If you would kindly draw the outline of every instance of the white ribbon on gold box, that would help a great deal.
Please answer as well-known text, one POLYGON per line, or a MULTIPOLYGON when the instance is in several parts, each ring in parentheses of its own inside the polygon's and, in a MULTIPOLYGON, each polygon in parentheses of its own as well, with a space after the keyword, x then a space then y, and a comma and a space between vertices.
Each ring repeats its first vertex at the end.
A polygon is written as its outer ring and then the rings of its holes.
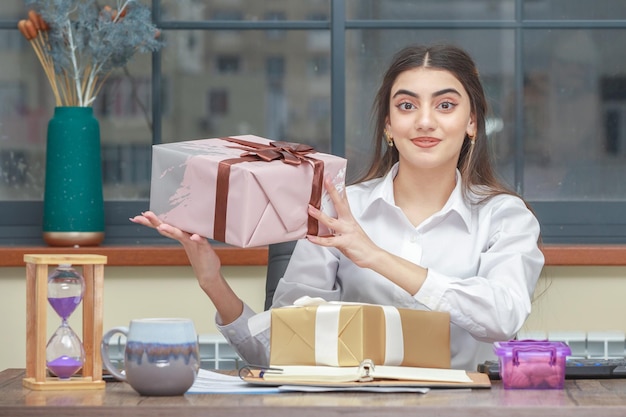
POLYGON ((356 366, 368 358, 378 365, 383 365, 446 368, 450 368, 450 346, 449 342, 450 320, 448 313, 417 310, 359 303, 331 302, 305 297, 296 301, 293 306, 276 308, 255 317, 249 324, 252 335, 270 327, 270 365, 301 365, 356 366))

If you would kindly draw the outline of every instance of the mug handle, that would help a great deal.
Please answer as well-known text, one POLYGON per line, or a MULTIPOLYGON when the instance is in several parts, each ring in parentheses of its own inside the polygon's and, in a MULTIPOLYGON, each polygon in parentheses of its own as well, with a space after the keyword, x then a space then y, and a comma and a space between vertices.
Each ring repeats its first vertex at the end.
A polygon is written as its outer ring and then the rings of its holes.
POLYGON ((129 331, 128 327, 120 326, 111 329, 105 333, 102 339, 101 346, 101 355, 104 367, 117 379, 120 381, 127 382, 127 378, 122 372, 118 370, 116 366, 112 364, 109 353, 109 343, 111 338, 116 334, 120 333, 127 337, 129 331))

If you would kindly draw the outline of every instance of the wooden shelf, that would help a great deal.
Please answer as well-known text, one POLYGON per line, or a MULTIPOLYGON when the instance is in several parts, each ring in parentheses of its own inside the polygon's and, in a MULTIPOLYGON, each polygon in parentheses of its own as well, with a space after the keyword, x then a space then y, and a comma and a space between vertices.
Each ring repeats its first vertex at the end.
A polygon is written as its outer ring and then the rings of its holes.
MULTIPOLYGON (((24 254, 57 254, 61 253, 74 254, 95 254, 108 256, 108 266, 182 266, 189 265, 185 252, 180 246, 111 246, 72 248, 63 248, 39 246, 23 247, 0 247, 0 267, 17 267, 25 265, 23 258, 24 254)), ((626 245, 545 245, 543 249, 546 259, 546 266, 626 266, 626 245)), ((231 247, 216 247, 215 249, 221 260, 223 266, 262 266, 267 264, 267 247, 249 248, 244 249, 231 247)))
POLYGON ((546 266, 622 266, 626 265, 626 245, 544 245, 543 250, 546 260, 546 266))
MULTIPOLYGON (((24 254, 94 254, 108 256, 107 266, 182 266, 189 265, 189 261, 182 247, 176 246, 108 246, 71 248, 47 247, 32 246, 34 247, 0 247, 0 267, 24 266, 24 254)), ((267 264, 267 247, 251 248, 215 247, 216 252, 220 258, 222 265, 229 266, 233 265, 250 266, 267 264)))

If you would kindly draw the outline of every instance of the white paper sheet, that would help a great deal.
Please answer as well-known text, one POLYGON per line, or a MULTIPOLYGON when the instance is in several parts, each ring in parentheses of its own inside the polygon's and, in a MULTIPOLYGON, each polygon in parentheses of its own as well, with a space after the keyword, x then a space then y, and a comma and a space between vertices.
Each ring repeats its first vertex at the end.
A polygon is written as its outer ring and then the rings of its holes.
POLYGON ((185 393, 190 394, 207 394, 211 393, 228 394, 273 394, 281 392, 278 387, 256 386, 247 383, 243 381, 237 376, 229 375, 204 369, 200 369, 195 381, 191 388, 185 393))
POLYGON ((289 392, 308 392, 312 393, 319 392, 366 392, 389 393, 418 393, 425 394, 431 389, 429 388, 398 386, 392 387, 372 386, 354 387, 327 387, 315 386, 293 385, 283 385, 278 387, 280 391, 289 392))

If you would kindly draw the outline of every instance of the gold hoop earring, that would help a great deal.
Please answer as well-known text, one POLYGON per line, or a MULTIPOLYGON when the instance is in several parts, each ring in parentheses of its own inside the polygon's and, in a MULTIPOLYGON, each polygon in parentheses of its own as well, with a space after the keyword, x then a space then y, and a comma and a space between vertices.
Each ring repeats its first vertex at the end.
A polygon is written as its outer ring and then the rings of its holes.
POLYGON ((470 145, 473 146, 474 146, 476 137, 476 134, 471 135, 471 134, 468 133, 468 137, 470 140, 470 145))
POLYGON ((476 136, 475 132, 473 135, 468 134, 468 138, 470 139, 470 147, 469 152, 465 161, 465 163, 466 167, 470 166, 471 161, 472 159, 475 142, 476 136))
POLYGON ((386 128, 384 131, 384 133, 385 139, 389 147, 393 147, 394 145, 393 138, 387 130, 386 128))

